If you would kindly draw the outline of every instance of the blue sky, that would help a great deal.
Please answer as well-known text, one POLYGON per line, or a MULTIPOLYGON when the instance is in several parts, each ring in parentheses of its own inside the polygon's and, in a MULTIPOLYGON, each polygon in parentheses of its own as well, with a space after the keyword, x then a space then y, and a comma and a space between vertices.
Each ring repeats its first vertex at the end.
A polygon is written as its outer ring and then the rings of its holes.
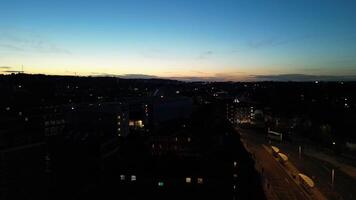
POLYGON ((212 79, 217 80, 252 80, 256 77, 289 74, 319 76, 356 76, 356 2, 351 0, 330 1, 326 0, 298 0, 293 1, 281 0, 258 1, 248 0, 244 1, 232 0, 147 0, 143 1, 131 0, 124 1, 116 0, 63 0, 59 1, 45 0, 0 0, 0 71, 17 71, 24 65, 27 72, 32 73, 93 75, 108 74, 114 75, 141 74, 163 77, 212 79))

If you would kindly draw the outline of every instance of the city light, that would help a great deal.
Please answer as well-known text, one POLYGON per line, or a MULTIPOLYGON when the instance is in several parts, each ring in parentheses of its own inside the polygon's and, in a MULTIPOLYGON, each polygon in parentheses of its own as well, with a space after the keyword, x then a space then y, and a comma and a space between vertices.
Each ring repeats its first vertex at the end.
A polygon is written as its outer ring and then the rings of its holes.
POLYGON ((191 178, 190 177, 186 177, 185 180, 186 183, 191 183, 191 178))
POLYGON ((199 184, 203 184, 203 178, 197 178, 197 183, 199 184))

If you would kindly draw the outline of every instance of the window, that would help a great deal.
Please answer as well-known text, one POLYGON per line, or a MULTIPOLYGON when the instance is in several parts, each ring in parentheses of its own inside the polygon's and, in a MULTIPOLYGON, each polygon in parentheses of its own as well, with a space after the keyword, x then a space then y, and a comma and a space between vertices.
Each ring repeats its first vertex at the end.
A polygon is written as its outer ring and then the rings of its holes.
POLYGON ((120 180, 123 181, 125 180, 125 175, 120 175, 120 180))
POLYGON ((136 181, 136 176, 135 175, 131 175, 131 181, 136 181))
POLYGON ((159 187, 163 187, 164 186, 164 182, 163 181, 159 181, 158 184, 159 187))
POLYGON ((199 184, 203 184, 203 178, 197 178, 197 183, 199 184))
POLYGON ((186 183, 191 183, 191 178, 190 177, 186 177, 185 181, 186 179, 186 183))

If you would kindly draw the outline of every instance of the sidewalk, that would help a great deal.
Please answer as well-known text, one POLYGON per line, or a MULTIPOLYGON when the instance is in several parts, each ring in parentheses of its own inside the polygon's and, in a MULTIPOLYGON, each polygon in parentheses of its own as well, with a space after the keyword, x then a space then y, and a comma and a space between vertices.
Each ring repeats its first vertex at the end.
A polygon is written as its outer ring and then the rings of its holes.
POLYGON ((304 150, 304 154, 309 155, 307 156, 313 157, 320 160, 327 162, 333 165, 338 168, 338 169, 351 177, 356 180, 356 168, 350 165, 342 163, 338 161, 332 156, 330 156, 324 153, 318 152, 315 151, 309 148, 304 150))
POLYGON ((353 160, 349 159, 348 160, 347 162, 345 161, 346 157, 342 156, 338 157, 335 157, 335 155, 331 155, 331 152, 327 152, 324 148, 316 148, 314 144, 310 141, 304 138, 298 137, 294 137, 294 140, 298 142, 296 143, 303 144, 303 153, 306 155, 322 161, 327 162, 334 166, 347 175, 354 179, 356 179, 356 164, 353 160))
MULTIPOLYGON (((296 183, 297 184, 300 186, 301 184, 300 180, 293 177, 297 177, 301 172, 294 166, 295 165, 288 160, 283 164, 281 164, 282 168, 284 168, 286 171, 296 183)), ((327 200, 327 199, 320 191, 315 185, 314 187, 309 189, 312 194, 313 199, 323 200, 327 200)), ((265 145, 262 146, 271 154, 272 157, 272 151, 271 147, 268 147, 265 145)), ((279 162, 281 161, 279 160, 281 159, 273 157, 279 162)))

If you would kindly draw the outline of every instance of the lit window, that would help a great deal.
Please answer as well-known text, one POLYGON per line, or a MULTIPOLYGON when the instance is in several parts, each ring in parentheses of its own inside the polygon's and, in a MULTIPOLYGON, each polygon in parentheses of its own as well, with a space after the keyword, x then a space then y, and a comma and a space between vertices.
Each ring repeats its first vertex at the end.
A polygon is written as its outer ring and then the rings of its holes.
POLYGON ((137 120, 135 123, 136 126, 141 127, 143 126, 142 120, 137 120))
POLYGON ((236 185, 233 185, 233 190, 236 190, 237 186, 236 188, 236 185))
POLYGON ((121 130, 121 128, 118 128, 119 133, 121 130))
POLYGON ((235 160, 234 162, 234 167, 238 166, 237 165, 237 162, 235 160))
POLYGON ((164 186, 164 182, 163 181, 159 181, 158 184, 159 187, 163 187, 164 186))
POLYGON ((191 138, 189 136, 187 139, 188 142, 191 142, 191 138))
POLYGON ((186 177, 185 181, 186 179, 186 183, 191 183, 191 178, 190 177, 186 177))
POLYGON ((119 116, 117 116, 118 119, 122 119, 121 118, 120 114, 119 116))
POLYGON ((197 183, 199 184, 203 184, 203 178, 197 178, 197 183))
POLYGON ((125 175, 120 175, 120 180, 123 181, 125 180, 125 175))
POLYGON ((136 176, 135 175, 131 175, 131 181, 136 181, 136 176))
POLYGON ((233 174, 233 177, 236 178, 239 176, 237 174, 233 174))

